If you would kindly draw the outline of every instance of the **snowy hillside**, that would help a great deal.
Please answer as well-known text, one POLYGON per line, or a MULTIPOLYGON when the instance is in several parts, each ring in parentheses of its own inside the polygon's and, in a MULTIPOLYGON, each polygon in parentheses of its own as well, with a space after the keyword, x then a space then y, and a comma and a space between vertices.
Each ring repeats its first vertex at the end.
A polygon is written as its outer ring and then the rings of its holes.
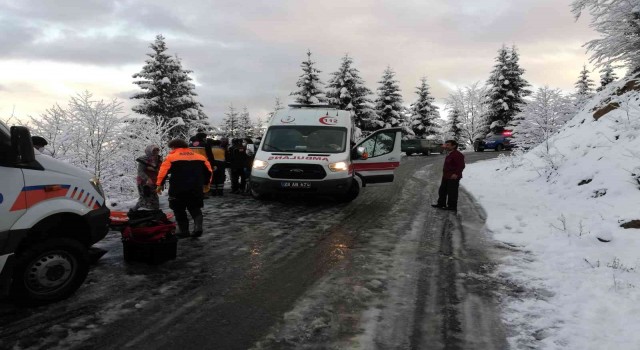
POLYGON ((638 349, 640 343, 640 225, 627 229, 620 226, 633 226, 640 217, 640 81, 624 80, 609 85, 598 94, 550 140, 524 154, 517 152, 510 156, 471 165, 465 169, 462 185, 477 199, 487 212, 487 228, 506 251, 497 274, 506 282, 503 303, 505 323, 514 328, 510 340, 512 348, 575 349, 638 349))

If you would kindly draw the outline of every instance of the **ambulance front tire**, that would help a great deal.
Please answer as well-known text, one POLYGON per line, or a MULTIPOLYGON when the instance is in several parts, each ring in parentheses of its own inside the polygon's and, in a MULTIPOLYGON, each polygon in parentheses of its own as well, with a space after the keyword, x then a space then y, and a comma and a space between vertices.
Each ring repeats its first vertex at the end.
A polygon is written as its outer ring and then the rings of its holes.
POLYGON ((34 245, 17 254, 11 289, 11 296, 19 302, 30 305, 40 305, 64 299, 70 296, 82 285, 86 278, 89 270, 89 260, 88 251, 85 246, 75 240, 67 238, 51 238, 34 245))
POLYGON ((260 200, 266 200, 270 199, 270 195, 257 192, 255 189, 251 189, 250 192, 251 196, 255 199, 260 200))
POLYGON ((360 189, 360 187, 357 181, 353 180, 351 185, 348 191, 344 194, 338 197, 337 200, 342 203, 346 203, 350 202, 354 200, 358 197, 360 189))

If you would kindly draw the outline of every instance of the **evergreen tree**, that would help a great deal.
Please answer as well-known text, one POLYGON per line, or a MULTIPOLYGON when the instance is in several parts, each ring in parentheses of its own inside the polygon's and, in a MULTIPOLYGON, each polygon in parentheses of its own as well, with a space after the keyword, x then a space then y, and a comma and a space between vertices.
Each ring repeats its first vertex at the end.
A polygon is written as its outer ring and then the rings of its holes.
POLYGON ((487 120, 489 129, 495 133, 501 132, 505 127, 511 123, 515 115, 520 112, 526 103, 524 97, 528 96, 531 92, 526 88, 530 86, 523 76, 525 70, 519 66, 519 56, 515 46, 509 49, 504 46, 499 50, 494 68, 487 83, 489 90, 487 98, 488 110, 487 120))
POLYGON ((583 65, 583 69, 580 73, 578 81, 575 84, 576 89, 575 98, 574 96, 576 107, 580 108, 594 95, 594 91, 593 87, 595 86, 594 82, 589 76, 589 71, 586 67, 586 65, 583 65))
POLYGON ((352 58, 346 54, 343 58, 340 68, 332 74, 327 86, 327 98, 330 104, 338 106, 341 110, 350 110, 354 112, 356 126, 361 129, 365 128, 367 122, 375 113, 372 108, 372 102, 368 97, 373 92, 365 86, 358 70, 354 67, 352 58))
POLYGON ((403 108, 402 103, 403 103, 398 82, 395 78, 395 72, 389 67, 387 67, 383 74, 382 80, 380 82, 379 80, 378 95, 375 102, 376 103, 375 108, 377 115, 375 119, 372 123, 372 130, 391 127, 397 127, 401 125, 402 121, 401 113, 403 108))
POLYGON ((489 129, 494 132, 499 132, 505 127, 511 116, 508 103, 509 97, 508 93, 509 91, 508 86, 509 82, 507 79, 508 51, 504 46, 499 50, 494 68, 487 83, 489 90, 487 96, 488 111, 487 112, 487 121, 489 129))
POLYGON ((324 94, 322 86, 323 84, 319 77, 320 70, 316 69, 314 66, 315 62, 311 60, 311 51, 307 52, 308 59, 302 62, 301 66, 303 73, 296 84, 299 89, 291 93, 292 96, 296 96, 295 102, 301 104, 317 104, 322 102, 326 102, 326 98, 324 94))
POLYGON ((239 114, 235 108, 231 104, 227 113, 225 113, 225 117, 223 121, 223 127, 222 125, 223 133, 229 138, 236 138, 240 137, 239 128, 239 114))
POLYGON ((282 110, 285 108, 282 104, 280 98, 276 97, 275 99, 275 103, 273 111, 268 114, 268 122, 271 122, 272 117, 278 113, 278 111, 282 110))
POLYGON ((572 4, 572 10, 577 20, 581 15, 583 11, 588 11, 591 15, 591 27, 601 34, 600 38, 588 42, 585 46, 593 53, 592 58, 600 67, 604 64, 615 62, 624 62, 630 73, 640 71, 640 7, 637 0, 574 0, 572 4))
POLYGON ((435 121, 440 118, 438 110, 438 107, 433 104, 435 100, 432 96, 430 92, 426 77, 422 77, 420 85, 417 88, 416 93, 418 97, 417 101, 412 106, 412 113, 414 117, 411 126, 411 127, 417 138, 424 138, 428 136, 435 135, 438 133, 438 125, 435 121))
POLYGON ((399 126, 402 128, 403 134, 403 139, 412 139, 416 138, 416 133, 413 131, 412 126, 414 122, 418 117, 417 115, 414 115, 412 109, 403 105, 400 114, 400 119, 401 121, 399 126))
POLYGON ((519 55, 515 45, 511 47, 509 59, 507 65, 507 78, 509 82, 510 89, 510 93, 508 92, 509 97, 511 97, 507 102, 509 108, 512 113, 511 119, 507 124, 508 126, 512 126, 518 123, 518 115, 527 102, 523 99, 531 94, 531 90, 527 89, 531 86, 523 77, 525 70, 519 66, 519 55))
POLYGON ((149 56, 141 72, 134 74, 133 78, 142 79, 133 82, 144 91, 135 94, 130 98, 142 100, 140 104, 131 108, 134 112, 145 115, 151 118, 157 123, 161 121, 175 121, 179 126, 171 130, 171 137, 186 134, 193 124, 206 123, 207 116, 202 112, 202 105, 193 98, 198 95, 194 92, 195 86, 188 75, 193 71, 183 69, 180 58, 170 56, 166 53, 167 47, 163 35, 157 35, 155 42, 149 46, 154 51, 146 56, 149 56))
POLYGON ((604 67, 600 72, 602 73, 600 77, 600 86, 597 90, 598 92, 603 90, 606 86, 615 81, 617 78, 612 66, 609 62, 604 67))
POLYGON ((238 121, 238 125, 237 129, 238 131, 238 137, 244 138, 245 137, 253 137, 253 124, 250 117, 247 107, 244 107, 243 112, 239 114, 238 121))
POLYGON ((456 142, 460 143, 464 143, 463 135, 463 131, 461 127, 461 122, 462 124, 460 113, 457 109, 452 109, 449 116, 449 132, 451 136, 456 142))
POLYGON ((263 119, 264 118, 258 117, 255 123, 253 123, 252 136, 250 137, 262 137, 266 128, 265 127, 265 123, 263 119))

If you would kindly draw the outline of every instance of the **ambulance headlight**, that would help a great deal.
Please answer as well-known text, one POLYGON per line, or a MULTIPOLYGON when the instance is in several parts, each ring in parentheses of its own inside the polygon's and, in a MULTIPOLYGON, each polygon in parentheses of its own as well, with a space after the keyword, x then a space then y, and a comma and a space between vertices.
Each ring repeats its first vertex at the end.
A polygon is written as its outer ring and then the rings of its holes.
POLYGON ((348 165, 347 162, 343 161, 339 161, 341 162, 332 163, 328 165, 329 169, 334 172, 345 171, 349 170, 348 169, 348 165))
POLYGON ((255 169, 259 170, 263 170, 267 168, 268 164, 266 161, 255 159, 253 162, 252 168, 255 169))

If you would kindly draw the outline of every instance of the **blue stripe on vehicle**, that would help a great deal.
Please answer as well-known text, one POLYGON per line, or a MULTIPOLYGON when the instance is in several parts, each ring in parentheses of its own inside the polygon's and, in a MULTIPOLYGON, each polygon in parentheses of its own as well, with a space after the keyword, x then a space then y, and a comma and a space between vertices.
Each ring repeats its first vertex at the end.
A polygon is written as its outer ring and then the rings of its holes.
POLYGON ((27 186, 23 187, 22 191, 26 191, 41 190, 48 186, 59 186, 63 189, 67 189, 70 188, 70 185, 54 185, 48 184, 50 185, 45 185, 27 186))

